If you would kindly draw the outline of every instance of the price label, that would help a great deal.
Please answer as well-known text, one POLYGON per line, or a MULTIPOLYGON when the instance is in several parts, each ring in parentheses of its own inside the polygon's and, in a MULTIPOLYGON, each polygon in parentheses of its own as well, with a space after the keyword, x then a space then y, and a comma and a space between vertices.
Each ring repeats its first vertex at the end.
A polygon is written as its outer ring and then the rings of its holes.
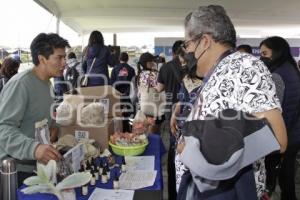
POLYGON ((89 132, 87 131, 82 131, 76 130, 75 133, 75 137, 77 140, 77 141, 81 139, 89 139, 89 132))
POLYGON ((100 99, 99 102, 103 104, 104 108, 104 113, 107 114, 108 114, 109 110, 109 99, 100 99))

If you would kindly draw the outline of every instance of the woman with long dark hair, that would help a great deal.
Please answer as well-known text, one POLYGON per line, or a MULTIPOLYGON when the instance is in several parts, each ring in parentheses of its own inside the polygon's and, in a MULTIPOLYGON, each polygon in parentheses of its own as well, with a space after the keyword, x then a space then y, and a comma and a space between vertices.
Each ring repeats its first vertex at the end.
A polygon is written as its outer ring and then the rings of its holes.
MULTIPOLYGON (((279 174, 279 184, 281 188, 281 200, 296 200, 295 189, 295 165, 297 152, 299 151, 300 145, 300 97, 300 73, 296 62, 292 56, 288 42, 284 39, 275 35, 274 37, 270 37, 264 40, 260 43, 261 59, 267 66, 272 73, 276 73, 280 75, 285 85, 282 107, 282 114, 287 129, 288 137, 288 144, 287 151, 282 155, 283 159, 281 163, 281 168, 279 174)), ((276 169, 280 164, 281 157, 278 153, 267 157, 266 161, 267 177, 267 186, 271 192, 275 189, 277 172, 276 169)))
POLYGON ((99 86, 106 85, 110 84, 109 80, 108 65, 112 67, 113 67, 116 63, 108 47, 104 45, 104 39, 102 33, 99 31, 93 31, 90 35, 88 45, 85 51, 83 61, 83 65, 82 67, 85 75, 89 77, 88 80, 87 86, 99 86))

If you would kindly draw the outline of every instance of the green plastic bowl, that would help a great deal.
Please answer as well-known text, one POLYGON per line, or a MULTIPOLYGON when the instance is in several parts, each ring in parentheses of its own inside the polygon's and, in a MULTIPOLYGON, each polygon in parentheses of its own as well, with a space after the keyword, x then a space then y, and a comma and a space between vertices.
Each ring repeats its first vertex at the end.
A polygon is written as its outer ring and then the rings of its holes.
POLYGON ((146 148, 149 143, 148 140, 145 144, 133 146, 119 146, 114 144, 109 141, 109 145, 111 146, 112 150, 116 155, 123 156, 135 156, 140 155, 144 152, 146 148))

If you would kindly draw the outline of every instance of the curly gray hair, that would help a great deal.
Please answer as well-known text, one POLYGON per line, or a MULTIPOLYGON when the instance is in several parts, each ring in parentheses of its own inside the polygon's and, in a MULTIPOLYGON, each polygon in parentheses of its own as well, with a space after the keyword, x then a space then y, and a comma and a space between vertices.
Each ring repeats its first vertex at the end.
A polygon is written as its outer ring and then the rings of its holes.
POLYGON ((186 34, 191 38, 195 38, 203 34, 207 33, 212 35, 213 39, 217 42, 230 45, 231 47, 235 47, 236 43, 236 32, 234 27, 229 17, 223 7, 218 5, 211 5, 207 6, 201 6, 197 9, 187 15, 184 22, 186 34))

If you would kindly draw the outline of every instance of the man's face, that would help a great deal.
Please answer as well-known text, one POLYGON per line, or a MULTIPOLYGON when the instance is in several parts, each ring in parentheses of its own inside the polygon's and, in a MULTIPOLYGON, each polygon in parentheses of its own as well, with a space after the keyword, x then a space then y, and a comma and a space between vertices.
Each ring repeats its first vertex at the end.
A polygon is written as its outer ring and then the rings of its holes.
POLYGON ((54 53, 50 55, 48 59, 44 59, 44 63, 46 67, 46 71, 48 72, 48 76, 51 77, 57 77, 62 76, 66 65, 66 57, 65 48, 56 48, 55 50, 54 48, 54 53))

